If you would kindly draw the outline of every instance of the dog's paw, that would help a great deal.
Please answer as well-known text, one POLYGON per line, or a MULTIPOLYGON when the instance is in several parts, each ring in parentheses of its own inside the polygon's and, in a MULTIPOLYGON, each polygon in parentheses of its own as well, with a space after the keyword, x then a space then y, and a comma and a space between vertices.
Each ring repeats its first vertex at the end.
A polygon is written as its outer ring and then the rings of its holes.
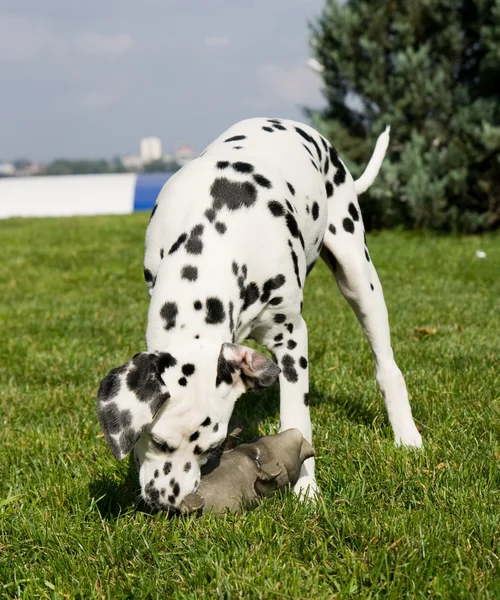
POLYGON ((423 444, 421 435, 415 426, 407 429, 400 434, 395 436, 395 446, 402 446, 414 448, 422 448, 423 444))
POLYGON ((313 501, 313 502, 321 497, 321 494, 317 484, 314 478, 306 476, 299 478, 293 489, 294 494, 296 494, 301 502, 308 501, 313 501))

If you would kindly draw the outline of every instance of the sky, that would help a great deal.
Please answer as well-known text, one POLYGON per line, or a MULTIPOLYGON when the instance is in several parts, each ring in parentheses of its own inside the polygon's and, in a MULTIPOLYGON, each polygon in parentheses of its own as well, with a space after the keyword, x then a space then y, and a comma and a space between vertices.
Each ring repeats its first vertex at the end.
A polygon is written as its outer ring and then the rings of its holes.
POLYGON ((309 45, 309 23, 319 16, 325 0, 55 0, 0 0, 0 161, 20 158, 47 161, 57 158, 107 158, 127 154, 138 154, 140 137, 155 136, 161 138, 165 152, 187 143, 199 151, 232 124, 244 118, 263 116, 306 120, 301 106, 323 107, 321 77, 306 66, 305 61, 312 56, 309 45))

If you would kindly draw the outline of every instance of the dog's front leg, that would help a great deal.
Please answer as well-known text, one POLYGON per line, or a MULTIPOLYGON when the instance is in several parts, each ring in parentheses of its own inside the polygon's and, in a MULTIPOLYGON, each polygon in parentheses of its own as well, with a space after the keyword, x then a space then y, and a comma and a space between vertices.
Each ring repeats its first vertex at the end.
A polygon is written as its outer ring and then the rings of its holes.
MULTIPOLYGON (((282 371, 279 377, 280 393, 280 432, 294 427, 299 429, 306 440, 312 444, 312 429, 310 417, 308 398, 309 387, 308 374, 308 338, 306 322, 300 316, 295 319, 282 324, 278 329, 274 329, 272 341, 266 344, 275 357, 282 371)), ((305 498, 315 496, 318 492, 314 474, 314 458, 310 458, 303 463, 299 479, 294 487, 294 492, 305 498)))

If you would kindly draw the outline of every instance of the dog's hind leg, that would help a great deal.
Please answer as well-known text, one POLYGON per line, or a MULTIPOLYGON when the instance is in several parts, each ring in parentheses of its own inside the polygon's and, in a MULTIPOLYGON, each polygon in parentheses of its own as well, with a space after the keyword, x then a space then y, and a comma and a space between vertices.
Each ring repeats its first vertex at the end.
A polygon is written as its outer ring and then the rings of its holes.
POLYGON ((404 378, 394 359, 391 345, 388 315, 382 288, 375 269, 368 252, 362 219, 352 178, 348 173, 345 182, 336 188, 328 203, 328 220, 322 253, 322 257, 334 273, 339 289, 354 311, 370 344, 376 365, 376 380, 384 398, 389 420, 394 432, 396 444, 417 447, 422 446, 422 440, 413 420, 404 378))

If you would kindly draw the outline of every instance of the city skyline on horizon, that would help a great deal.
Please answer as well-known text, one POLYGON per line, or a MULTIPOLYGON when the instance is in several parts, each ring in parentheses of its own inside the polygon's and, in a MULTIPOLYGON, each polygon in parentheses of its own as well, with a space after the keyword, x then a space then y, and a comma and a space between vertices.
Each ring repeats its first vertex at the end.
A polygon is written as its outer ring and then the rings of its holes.
MULTIPOLYGON (((6 157, 0 156, 0 164, 11 163, 22 161, 29 161, 33 164, 46 164, 60 160, 67 160, 72 161, 85 160, 96 161, 101 160, 112 161, 116 159, 122 159, 129 156, 141 157, 141 142, 145 139, 156 138, 161 139, 156 136, 148 136, 141 137, 138 141, 135 152, 125 152, 117 153, 111 156, 64 156, 56 156, 52 157, 47 160, 36 160, 29 156, 22 156, 6 157)), ((201 150, 188 143, 182 143, 173 148, 165 147, 161 140, 162 154, 158 159, 168 160, 173 159, 180 153, 184 153, 189 150, 194 155, 200 154, 201 150)), ((150 160, 157 160, 156 157, 150 160)))

